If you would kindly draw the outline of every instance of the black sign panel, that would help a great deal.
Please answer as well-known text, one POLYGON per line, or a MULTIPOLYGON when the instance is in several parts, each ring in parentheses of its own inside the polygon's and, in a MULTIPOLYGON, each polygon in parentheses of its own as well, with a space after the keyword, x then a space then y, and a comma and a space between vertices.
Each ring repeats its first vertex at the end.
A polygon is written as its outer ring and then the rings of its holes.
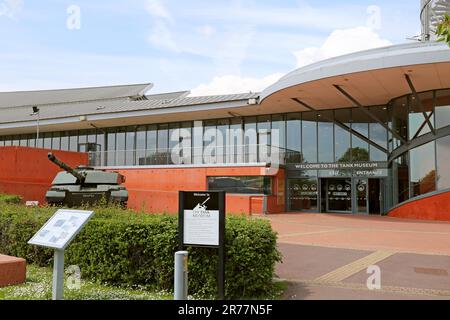
POLYGON ((221 191, 212 192, 208 191, 190 191, 192 192, 179 191, 179 249, 183 250, 185 246, 213 248, 217 248, 219 257, 218 268, 218 296, 222 301, 225 297, 225 203, 226 192, 221 191))

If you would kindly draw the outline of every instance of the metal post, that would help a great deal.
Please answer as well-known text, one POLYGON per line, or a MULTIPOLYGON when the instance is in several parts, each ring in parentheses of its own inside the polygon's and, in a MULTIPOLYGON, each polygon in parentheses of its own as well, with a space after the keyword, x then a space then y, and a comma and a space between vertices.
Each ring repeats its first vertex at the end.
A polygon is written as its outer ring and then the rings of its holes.
POLYGON ((175 261, 174 284, 174 300, 187 300, 188 292, 188 251, 180 251, 175 253, 175 261))
POLYGON ((52 298, 54 300, 62 300, 63 298, 64 273, 64 250, 55 250, 54 255, 53 277, 52 298))
POLYGON ((40 123, 40 113, 38 110, 37 117, 37 132, 36 143, 38 143, 39 137, 39 131, 40 127, 39 129, 40 123))

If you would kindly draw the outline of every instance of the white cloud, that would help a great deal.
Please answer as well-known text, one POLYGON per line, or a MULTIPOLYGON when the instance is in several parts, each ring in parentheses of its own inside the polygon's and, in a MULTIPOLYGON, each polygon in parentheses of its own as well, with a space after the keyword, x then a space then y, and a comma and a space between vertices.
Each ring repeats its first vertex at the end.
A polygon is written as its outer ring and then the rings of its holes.
POLYGON ((388 46, 392 44, 390 41, 381 38, 379 34, 367 27, 357 27, 355 28, 336 30, 331 33, 331 34, 320 47, 310 47, 293 53, 297 59, 297 66, 300 67, 308 65, 315 62, 342 55, 355 52, 379 47, 388 46))
POLYGON ((12 19, 15 19, 17 15, 23 8, 23 1, 21 0, 5 0, 1 2, 0 3, 0 17, 5 16, 12 19))
POLYGON ((154 17, 169 21, 170 22, 174 22, 174 20, 171 14, 170 13, 159 0, 147 0, 145 4, 147 12, 148 12, 154 17))
POLYGON ((284 75, 280 73, 276 73, 262 78, 244 77, 236 75, 229 75, 214 77, 210 83, 206 84, 202 84, 190 91, 192 96, 198 96, 222 94, 232 94, 248 92, 260 92, 280 79, 284 75))

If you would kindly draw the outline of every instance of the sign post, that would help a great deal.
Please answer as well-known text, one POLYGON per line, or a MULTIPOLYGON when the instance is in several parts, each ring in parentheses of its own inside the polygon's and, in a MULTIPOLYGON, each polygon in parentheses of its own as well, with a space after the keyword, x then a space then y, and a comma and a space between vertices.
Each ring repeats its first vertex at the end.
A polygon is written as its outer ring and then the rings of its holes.
POLYGON ((225 197, 226 193, 222 191, 214 192, 205 191, 193 192, 189 192, 179 191, 179 250, 183 250, 187 246, 195 247, 214 248, 218 249, 219 258, 218 265, 218 297, 221 301, 225 299, 225 197))
POLYGON ((93 211, 67 210, 58 210, 46 223, 28 242, 28 244, 51 248, 55 250, 54 255, 53 277, 52 294, 53 300, 62 300, 63 296, 64 272, 64 252, 67 247, 75 237, 83 228, 88 221, 93 216, 93 211))

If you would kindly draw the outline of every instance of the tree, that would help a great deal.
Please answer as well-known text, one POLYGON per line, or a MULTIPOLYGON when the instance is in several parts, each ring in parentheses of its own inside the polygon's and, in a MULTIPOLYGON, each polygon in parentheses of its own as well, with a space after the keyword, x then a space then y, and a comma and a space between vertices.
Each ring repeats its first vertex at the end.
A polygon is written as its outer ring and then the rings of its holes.
POLYGON ((369 154, 367 150, 363 148, 357 147, 353 148, 349 148, 345 153, 338 161, 339 162, 354 162, 369 161, 369 154))
POLYGON ((438 37, 438 41, 441 42, 446 42, 450 47, 450 15, 446 13, 445 13, 442 21, 438 26, 436 30, 436 34, 438 37))

